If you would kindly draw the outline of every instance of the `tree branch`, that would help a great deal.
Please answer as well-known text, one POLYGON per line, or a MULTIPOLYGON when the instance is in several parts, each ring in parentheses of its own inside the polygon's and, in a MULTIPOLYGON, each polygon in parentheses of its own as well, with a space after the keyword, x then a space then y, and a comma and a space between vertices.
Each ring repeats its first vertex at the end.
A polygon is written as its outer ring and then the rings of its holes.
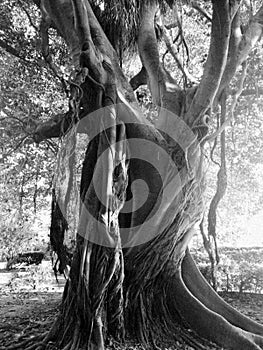
POLYGON ((222 92, 229 83, 235 74, 237 68, 238 62, 238 58, 239 54, 238 54, 240 42, 241 42, 242 36, 240 25, 240 11, 237 11, 237 12, 232 22, 231 27, 231 34, 230 38, 228 55, 227 62, 220 84, 220 86, 217 93, 217 99, 220 99, 220 96, 222 92))
POLYGON ((20 5, 25 13, 27 17, 29 22, 33 28, 34 28, 36 32, 38 32, 38 28, 34 23, 31 17, 29 12, 23 4, 23 2, 22 1, 18 1, 20 2, 20 5))
MULTIPOLYGON (((79 67, 80 43, 74 27, 74 22, 73 9, 71 0, 59 1, 61 0, 46 0, 40 2, 40 7, 42 16, 42 20, 46 26, 54 27, 58 32, 60 36, 64 38, 69 48, 70 54, 72 58, 74 66, 77 68, 79 67)), ((39 1, 33 0, 36 5, 39 1)))
POLYGON ((52 57, 49 50, 49 35, 48 31, 50 27, 51 23, 50 19, 46 16, 43 16, 41 21, 40 26, 41 46, 41 51, 43 56, 46 63, 53 73, 55 77, 59 79, 62 85, 63 90, 68 94, 68 91, 67 84, 60 69, 57 67, 53 61, 52 57))
POLYGON ((144 66, 143 65, 139 73, 134 76, 130 81, 130 84, 134 91, 140 87, 142 85, 146 85, 147 83, 147 79, 148 77, 147 72, 144 66))
POLYGON ((73 114, 71 111, 66 112, 68 113, 63 114, 59 114, 54 116, 49 120, 43 123, 39 124, 33 133, 33 138, 36 143, 39 143, 44 140, 52 138, 58 138, 63 136, 69 129, 72 124, 73 114))
POLYGON ((238 67, 247 59, 250 53, 262 35, 263 29, 262 25, 263 23, 263 4, 256 14, 252 18, 244 34, 242 36, 239 17, 239 10, 236 14, 232 22, 231 35, 229 51, 227 65, 218 90, 217 98, 219 98, 222 91, 227 87, 234 76, 238 67))
MULTIPOLYGON (((255 95, 256 97, 259 96, 263 95, 263 88, 257 88, 253 89, 246 89, 242 90, 241 94, 239 95, 241 96, 245 96, 243 97, 248 96, 255 95)), ((231 95, 236 95, 238 91, 235 89, 234 89, 227 92, 231 95)))
POLYGON ((210 15, 203 9, 199 6, 197 2, 192 0, 193 1, 190 1, 191 6, 196 10, 204 17, 210 22, 212 22, 212 19, 210 15))
POLYGON ((173 22, 166 25, 165 26, 166 29, 168 30, 178 27, 178 21, 177 20, 173 22))
POLYGON ((263 30, 263 5, 262 5, 256 14, 253 16, 247 29, 243 35, 242 40, 240 43, 239 64, 242 64, 247 58, 253 48, 260 38, 261 38, 263 30))
POLYGON ((217 137, 224 131, 226 127, 234 118, 234 111, 236 107, 238 100, 238 99, 242 92, 244 83, 246 77, 247 69, 247 62, 244 62, 243 64, 241 76, 238 83, 238 88, 235 94, 234 94, 230 108, 230 117, 227 119, 225 121, 212 135, 209 135, 204 138, 203 142, 214 140, 217 137))
POLYGON ((77 31, 78 36, 80 39, 80 45, 83 50, 87 49, 82 47, 85 45, 90 46, 92 42, 89 23, 87 11, 85 4, 82 0, 72 0, 74 15, 75 26, 77 31))
POLYGON ((191 75, 186 67, 184 67, 184 65, 181 59, 177 53, 173 43, 169 36, 169 34, 166 29, 164 25, 162 28, 162 36, 166 45, 167 49, 175 60, 178 67, 181 71, 186 80, 187 80, 192 83, 197 84, 198 82, 196 78, 191 75))
POLYGON ((218 1, 220 0, 213 0, 213 8, 212 27, 210 47, 209 53, 205 68, 204 73, 193 100, 190 106, 186 106, 186 111, 185 120, 188 125, 193 126, 194 124, 198 124, 199 120, 203 117, 207 110, 211 105, 214 99, 218 89, 226 63, 229 44, 231 19, 230 21, 231 10, 228 0, 218 1))
POLYGON ((121 99, 127 99, 127 101, 136 103, 136 99, 132 89, 119 65, 119 59, 115 51, 104 32, 101 27, 90 5, 89 1, 84 0, 86 5, 91 32, 92 39, 94 44, 103 55, 108 58, 112 65, 115 73, 116 82, 117 86, 117 91, 118 95, 122 95, 121 99))
POLYGON ((146 6, 145 6, 142 17, 138 37, 138 46, 141 59, 142 63, 146 70, 149 78, 149 86, 152 96, 153 101, 156 105, 161 106, 162 102, 162 96, 165 90, 165 73, 160 62, 159 57, 159 53, 156 35, 155 30, 155 26, 154 22, 158 9, 158 4, 154 2, 146 6))
POLYGON ((26 62, 28 62, 25 57, 20 54, 20 52, 4 41, 0 39, 0 47, 4 49, 7 52, 13 56, 22 60, 26 62))

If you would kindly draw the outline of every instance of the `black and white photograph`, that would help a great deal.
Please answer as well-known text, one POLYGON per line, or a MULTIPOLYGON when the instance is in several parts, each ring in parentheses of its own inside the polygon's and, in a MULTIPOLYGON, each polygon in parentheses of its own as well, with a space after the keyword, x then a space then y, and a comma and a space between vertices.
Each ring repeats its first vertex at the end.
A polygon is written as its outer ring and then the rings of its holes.
POLYGON ((0 0, 0 312, 0 350, 263 350, 263 0, 0 0))

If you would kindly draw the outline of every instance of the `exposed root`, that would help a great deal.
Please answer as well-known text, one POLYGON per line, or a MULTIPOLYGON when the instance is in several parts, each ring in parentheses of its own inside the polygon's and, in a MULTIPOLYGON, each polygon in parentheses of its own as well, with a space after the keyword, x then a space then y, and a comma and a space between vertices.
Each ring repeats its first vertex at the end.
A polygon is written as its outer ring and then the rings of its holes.
POLYGON ((192 330, 201 336, 227 349, 238 350, 258 350, 262 349, 258 346, 262 344, 262 338, 255 335, 244 331, 232 325, 228 321, 218 314, 210 310, 197 299, 187 288, 182 280, 181 269, 178 269, 175 274, 173 279, 169 276, 170 281, 168 291, 168 296, 171 301, 171 307, 178 312, 179 312, 183 320, 185 320, 192 330))
MULTIPOLYGON (((46 334, 46 333, 39 335, 25 340, 13 345, 3 348, 1 346, 0 350, 15 350, 19 349, 30 350, 34 349, 40 344, 39 340, 40 341, 45 338, 46 334)), ((42 345, 42 342, 41 343, 42 345)))
POLYGON ((26 348, 26 350, 31 350, 42 349, 46 347, 46 343, 42 342, 37 343, 33 344, 32 345, 26 348))
POLYGON ((186 286, 195 297, 203 304, 208 308, 224 317, 226 320, 235 326, 240 328, 248 332, 256 334, 263 336, 263 326, 254 321, 242 314, 236 310, 222 299, 214 290, 205 279, 200 272, 192 258, 190 253, 187 249, 184 259, 182 263, 182 274, 183 280, 186 286))

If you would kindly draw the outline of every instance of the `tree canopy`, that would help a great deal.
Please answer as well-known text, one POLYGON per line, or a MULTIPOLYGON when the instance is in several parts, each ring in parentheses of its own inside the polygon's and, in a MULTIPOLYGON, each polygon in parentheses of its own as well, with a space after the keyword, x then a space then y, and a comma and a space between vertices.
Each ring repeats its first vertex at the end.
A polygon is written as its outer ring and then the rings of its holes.
MULTIPOLYGON (((50 332, 36 349, 45 348, 50 340, 60 349, 104 348, 104 340, 111 336, 119 340, 124 339, 125 333, 144 344, 157 344, 162 337, 195 348, 213 347, 207 340, 232 349, 259 349, 262 345, 263 327, 239 314, 220 299, 204 281, 197 270, 187 247, 195 231, 195 226, 201 221, 204 240, 213 263, 217 263, 217 210, 227 188, 227 171, 231 162, 230 177, 237 176, 247 194, 250 190, 250 182, 244 179, 254 174, 254 185, 260 188, 259 177, 263 169, 252 165, 262 160, 258 146, 262 130, 259 108, 261 101, 261 49, 257 45, 262 35, 263 6, 260 1, 152 1, 23 0, 3 2, 0 37, 3 94, 1 101, 3 168, 8 177, 4 184, 11 192, 14 181, 19 187, 20 209, 26 192, 44 199, 48 184, 41 182, 41 177, 54 177, 49 166, 57 156, 53 194, 51 236, 62 261, 65 257, 64 249, 59 250, 58 237, 64 238, 66 227, 62 218, 80 214, 77 235, 77 245, 64 294, 61 313, 50 332), (204 218, 204 160, 208 155, 215 164, 213 171, 217 173, 216 194, 211 195, 207 224, 204 218), (84 159, 79 187, 80 195, 79 209, 70 203, 78 181, 76 132, 87 133, 89 140, 84 159), (236 160, 252 154, 248 163, 234 168, 236 160), (17 175, 18 169, 23 170, 21 180, 17 175), (149 102, 141 108, 139 100, 149 102), (131 60, 137 63, 136 69, 130 65, 131 60), (138 179, 147 184, 148 191, 138 179), (236 129, 226 129, 232 124, 236 129), (37 149, 33 141, 40 143, 37 149), (53 141, 60 137, 63 142, 53 141)), ((262 202, 261 190, 253 197, 256 211, 262 202)), ((208 180, 215 183, 215 176, 210 175, 208 180)), ((228 197, 233 198, 233 186, 228 197)))

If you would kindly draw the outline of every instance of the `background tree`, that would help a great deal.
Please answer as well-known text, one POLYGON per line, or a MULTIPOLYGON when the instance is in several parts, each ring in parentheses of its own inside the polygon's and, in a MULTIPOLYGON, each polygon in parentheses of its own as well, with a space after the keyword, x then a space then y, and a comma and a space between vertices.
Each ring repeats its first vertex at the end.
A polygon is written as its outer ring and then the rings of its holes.
POLYGON ((39 120, 43 120, 49 115, 63 110, 63 100, 60 86, 46 67, 41 54, 37 48, 39 40, 38 29, 39 11, 31 5, 14 1, 3 1, 1 9, 1 30, 0 39, 1 61, 1 96, 0 100, 1 110, 0 114, 1 132, 0 146, 1 150, 1 238, 1 259, 20 253, 27 249, 46 249, 47 238, 46 231, 50 225, 49 200, 49 194, 53 176, 52 169, 57 153, 58 143, 48 140, 36 146, 33 141, 29 129, 39 120), (58 104, 58 99, 62 101, 58 104))

